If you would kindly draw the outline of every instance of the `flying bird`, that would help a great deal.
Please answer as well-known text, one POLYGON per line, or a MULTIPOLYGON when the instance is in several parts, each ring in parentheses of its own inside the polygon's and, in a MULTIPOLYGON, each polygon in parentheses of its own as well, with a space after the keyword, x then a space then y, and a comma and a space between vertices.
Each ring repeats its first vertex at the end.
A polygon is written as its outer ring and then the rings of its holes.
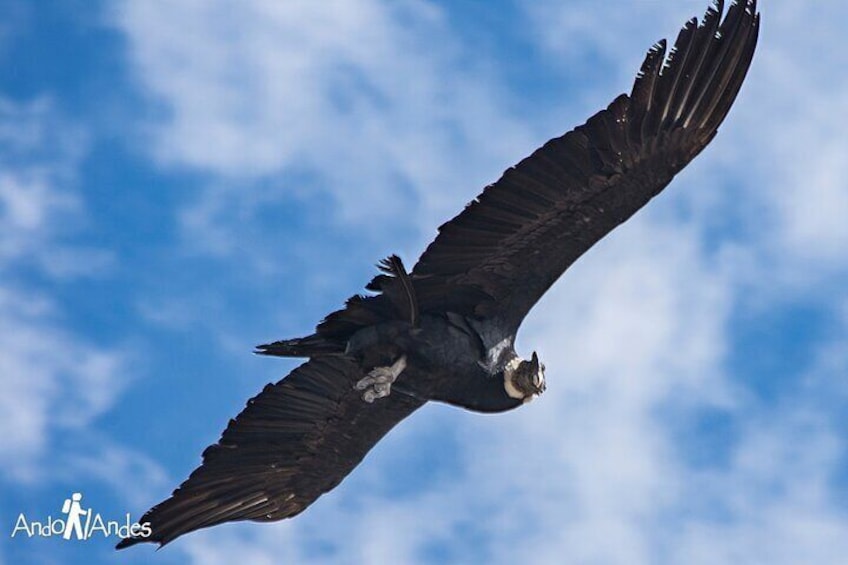
POLYGON ((513 348, 517 332, 527 313, 564 271, 594 244, 645 205, 712 140, 738 94, 754 54, 760 19, 755 0, 736 0, 725 13, 720 0, 708 9, 700 24, 695 17, 684 25, 667 57, 665 39, 649 49, 629 95, 622 94, 584 124, 548 142, 506 172, 445 225, 409 272, 397 255, 380 262, 380 273, 365 287, 372 293, 350 297, 344 308, 328 315, 310 336, 260 345, 257 354, 309 358, 281 381, 266 386, 227 427, 218 442, 204 450, 202 463, 172 495, 140 517, 153 533, 122 539, 119 549, 141 542, 168 543, 188 532, 234 520, 274 521, 298 515, 323 494, 336 487, 392 427, 431 400, 482 412, 501 412, 519 407, 545 391, 545 368, 535 352, 523 360, 513 348))

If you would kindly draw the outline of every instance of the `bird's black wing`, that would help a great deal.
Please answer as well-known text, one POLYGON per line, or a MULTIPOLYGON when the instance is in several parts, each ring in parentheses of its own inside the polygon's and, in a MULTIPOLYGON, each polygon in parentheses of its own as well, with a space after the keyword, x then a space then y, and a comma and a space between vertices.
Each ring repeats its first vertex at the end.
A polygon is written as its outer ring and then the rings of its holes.
POLYGON ((126 538, 117 545, 119 549, 141 542, 153 542, 163 545, 188 532, 224 522, 239 520, 274 521, 293 516, 301 512, 322 494, 336 487, 390 429, 424 403, 402 394, 394 394, 373 404, 365 403, 353 384, 364 376, 358 366, 347 358, 332 356, 312 359, 294 370, 284 380, 266 386, 228 426, 218 443, 207 448, 203 454, 203 462, 171 496, 145 513, 139 523, 150 522, 151 536, 126 538))
POLYGON ((681 31, 669 58, 665 59, 665 40, 658 43, 648 53, 630 95, 622 95, 580 127, 549 142, 509 170, 453 219, 440 227, 438 235, 414 267, 412 275, 422 312, 456 310, 457 296, 483 296, 465 303, 465 314, 497 320, 507 331, 515 331, 528 311, 565 270, 590 247, 657 195, 712 139, 738 93, 753 56, 760 24, 755 0, 734 1, 722 23, 723 2, 708 10, 700 26, 694 17, 681 31))

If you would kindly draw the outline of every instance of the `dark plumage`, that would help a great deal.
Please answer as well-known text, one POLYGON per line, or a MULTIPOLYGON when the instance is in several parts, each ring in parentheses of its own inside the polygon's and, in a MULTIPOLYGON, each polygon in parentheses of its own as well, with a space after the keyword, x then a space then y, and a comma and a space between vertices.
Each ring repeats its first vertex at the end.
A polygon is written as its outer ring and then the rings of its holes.
POLYGON ((530 361, 520 360, 513 348, 516 332, 530 308, 578 257, 658 194, 712 139, 738 93, 753 56, 760 24, 755 0, 734 1, 722 22, 723 2, 716 2, 699 25, 695 18, 686 23, 667 59, 665 40, 649 50, 630 95, 622 95, 578 128, 550 141, 502 175, 456 217, 444 225, 410 273, 396 255, 379 264, 381 272, 366 287, 373 295, 352 297, 343 309, 328 315, 310 336, 259 346, 259 354, 310 358, 277 384, 266 386, 227 427, 218 443, 205 449, 202 465, 166 500, 149 510, 139 521, 151 523, 152 536, 122 539, 119 549, 142 541, 165 544, 190 531, 233 520, 273 521, 298 514, 324 493, 335 487, 391 428, 430 399, 487 413, 513 409, 545 391, 544 368, 534 352, 530 361))

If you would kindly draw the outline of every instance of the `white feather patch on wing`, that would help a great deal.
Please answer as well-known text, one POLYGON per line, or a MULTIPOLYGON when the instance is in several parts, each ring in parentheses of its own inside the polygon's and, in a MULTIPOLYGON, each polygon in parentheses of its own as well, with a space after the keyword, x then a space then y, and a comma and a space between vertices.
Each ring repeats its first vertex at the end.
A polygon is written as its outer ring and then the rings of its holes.
MULTIPOLYGON (((499 342, 487 351, 485 359, 477 363, 490 374, 494 374, 500 371, 504 356, 511 350, 512 344, 512 338, 505 338, 499 342)), ((516 359, 514 358, 509 361, 506 365, 507 365, 516 359)))

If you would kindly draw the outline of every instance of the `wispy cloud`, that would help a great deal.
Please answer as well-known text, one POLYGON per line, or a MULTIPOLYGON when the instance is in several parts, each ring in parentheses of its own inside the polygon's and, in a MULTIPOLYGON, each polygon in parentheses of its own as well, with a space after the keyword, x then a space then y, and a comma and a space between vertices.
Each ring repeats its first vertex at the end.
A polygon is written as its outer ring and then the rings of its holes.
POLYGON ((54 276, 69 277, 91 274, 107 269, 113 259, 103 250, 65 244, 63 237, 69 235, 85 221, 84 207, 77 192, 68 188, 75 183, 77 166, 88 145, 87 135, 82 128, 62 118, 49 98, 43 97, 22 104, 0 97, 0 263, 5 266, 23 263, 33 265, 54 276))
MULTIPOLYGON (((706 7, 704 0, 686 0, 675 2, 641 2, 635 5, 625 0, 611 0, 605 3, 606 8, 602 11, 590 0, 578 0, 564 4, 549 0, 535 1, 518 1, 519 5, 528 22, 527 35, 540 48, 548 52, 553 60, 562 63, 564 72, 592 73, 600 65, 606 72, 598 78, 602 84, 604 80, 629 82, 633 75, 633 67, 638 68, 648 47, 664 37, 673 42, 673 35, 688 18, 702 16, 706 7), (639 49, 632 49, 632 45, 638 45, 639 49)), ((599 86, 587 83, 586 86, 591 91, 599 86)))
POLYGON ((772 242, 776 261, 786 256, 820 268, 827 265, 845 268, 848 264, 844 250, 848 245, 848 228, 843 220, 848 214, 848 194, 842 181, 848 171, 842 157, 848 150, 848 142, 836 116, 844 115, 848 108, 848 79, 832 70, 848 65, 848 54, 839 49, 822 58, 821 46, 840 35, 835 23, 848 16, 848 10, 842 7, 827 15, 787 5, 776 7, 773 24, 765 37, 771 47, 762 54, 758 75, 762 79, 753 85, 751 94, 763 103, 752 106, 752 112, 742 123, 756 122, 759 134, 768 159, 750 157, 746 160, 754 164, 758 173, 759 193, 763 207, 776 216, 778 232, 772 242), (806 41, 814 33, 816 42, 806 41), (798 20, 806 22, 804 26, 798 26, 798 20))
MULTIPOLYGON (((0 240, 0 374, 0 429, 4 438, 0 450, 3 480, 32 486, 58 479, 55 473, 87 455, 73 452, 67 437, 84 436, 112 406, 128 381, 125 353, 118 348, 95 345, 67 327, 63 308, 39 280, 63 281, 72 276, 96 274, 112 261, 108 252, 65 242, 85 220, 85 211, 76 185, 76 168, 86 148, 84 131, 60 117, 49 99, 44 98, 23 104, 0 98, 0 240)), ((109 447, 107 436, 102 443, 109 447)))
POLYGON ((24 293, 5 290, 0 298, 0 322, 3 336, 0 347, 4 376, 3 427, 10 434, 2 449, 5 471, 14 477, 38 480, 40 474, 33 465, 44 452, 53 435, 72 429, 78 429, 87 425, 107 408, 120 388, 111 380, 121 361, 114 353, 84 345, 66 332, 56 329, 49 302, 24 293))
POLYGON ((303 197, 321 212, 362 229, 376 230, 381 226, 427 228, 463 204, 467 197, 456 193, 457 186, 480 186, 493 180, 499 171, 480 166, 485 163, 502 163, 530 145, 525 126, 505 114, 498 100, 502 88, 454 39, 440 9, 423 2, 387 3, 367 1, 334 5, 299 2, 283 4, 258 0, 241 3, 237 11, 221 5, 125 1, 115 10, 115 20, 130 40, 131 59, 138 81, 162 109, 161 118, 149 126, 157 160, 164 166, 187 168, 217 175, 215 186, 184 216, 187 228, 225 247, 228 236, 220 228, 240 229, 226 221, 235 209, 254 217, 271 202, 303 197), (474 152, 461 151, 468 144, 479 148, 474 152))

